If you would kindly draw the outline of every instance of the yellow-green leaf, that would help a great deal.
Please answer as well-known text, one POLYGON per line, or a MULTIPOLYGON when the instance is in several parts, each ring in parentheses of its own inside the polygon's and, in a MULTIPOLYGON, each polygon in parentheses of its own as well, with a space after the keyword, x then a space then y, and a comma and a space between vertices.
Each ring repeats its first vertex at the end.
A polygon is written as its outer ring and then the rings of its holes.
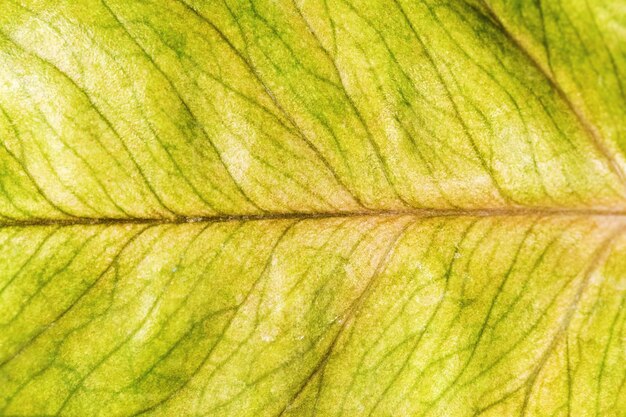
POLYGON ((626 416, 626 33, 625 0, 0 0, 0 416, 453 416, 626 416))

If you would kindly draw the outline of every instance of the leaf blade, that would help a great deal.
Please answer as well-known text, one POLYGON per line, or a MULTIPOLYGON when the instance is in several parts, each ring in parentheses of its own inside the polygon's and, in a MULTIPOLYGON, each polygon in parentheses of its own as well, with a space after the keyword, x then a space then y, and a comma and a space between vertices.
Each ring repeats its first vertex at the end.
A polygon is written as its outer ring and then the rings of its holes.
POLYGON ((91 0, 50 2, 6 0, 0 7, 0 415, 186 415, 420 415, 620 415, 626 403, 624 245, 624 193, 620 81, 623 57, 620 2, 549 4, 492 1, 232 1, 91 0))

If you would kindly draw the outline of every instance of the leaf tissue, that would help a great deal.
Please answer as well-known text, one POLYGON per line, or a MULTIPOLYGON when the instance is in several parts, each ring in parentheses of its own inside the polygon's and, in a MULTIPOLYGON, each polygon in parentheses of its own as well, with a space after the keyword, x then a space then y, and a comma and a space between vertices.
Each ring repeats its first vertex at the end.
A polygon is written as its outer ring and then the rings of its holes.
POLYGON ((626 416, 626 0, 0 0, 0 417, 252 416, 319 417, 626 416))

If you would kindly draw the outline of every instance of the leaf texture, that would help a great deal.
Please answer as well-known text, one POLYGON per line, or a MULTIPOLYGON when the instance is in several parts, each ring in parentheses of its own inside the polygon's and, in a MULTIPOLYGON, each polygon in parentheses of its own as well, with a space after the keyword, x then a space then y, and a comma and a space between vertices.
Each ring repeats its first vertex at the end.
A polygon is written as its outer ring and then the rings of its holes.
POLYGON ((0 0, 0 416, 626 416, 626 176, 626 4, 621 0, 502 1, 498 0, 136 0, 0 0))

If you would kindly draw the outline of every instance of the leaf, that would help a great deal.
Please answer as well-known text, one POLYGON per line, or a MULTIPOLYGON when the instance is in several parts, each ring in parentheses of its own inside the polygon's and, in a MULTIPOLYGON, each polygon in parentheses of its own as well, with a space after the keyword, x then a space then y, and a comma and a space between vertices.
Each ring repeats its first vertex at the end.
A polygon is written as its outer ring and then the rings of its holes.
POLYGON ((626 5, 622 0, 492 1, 378 0, 172 0, 3 0, 0 9, 0 416, 625 416, 626 404, 626 93, 626 5))

